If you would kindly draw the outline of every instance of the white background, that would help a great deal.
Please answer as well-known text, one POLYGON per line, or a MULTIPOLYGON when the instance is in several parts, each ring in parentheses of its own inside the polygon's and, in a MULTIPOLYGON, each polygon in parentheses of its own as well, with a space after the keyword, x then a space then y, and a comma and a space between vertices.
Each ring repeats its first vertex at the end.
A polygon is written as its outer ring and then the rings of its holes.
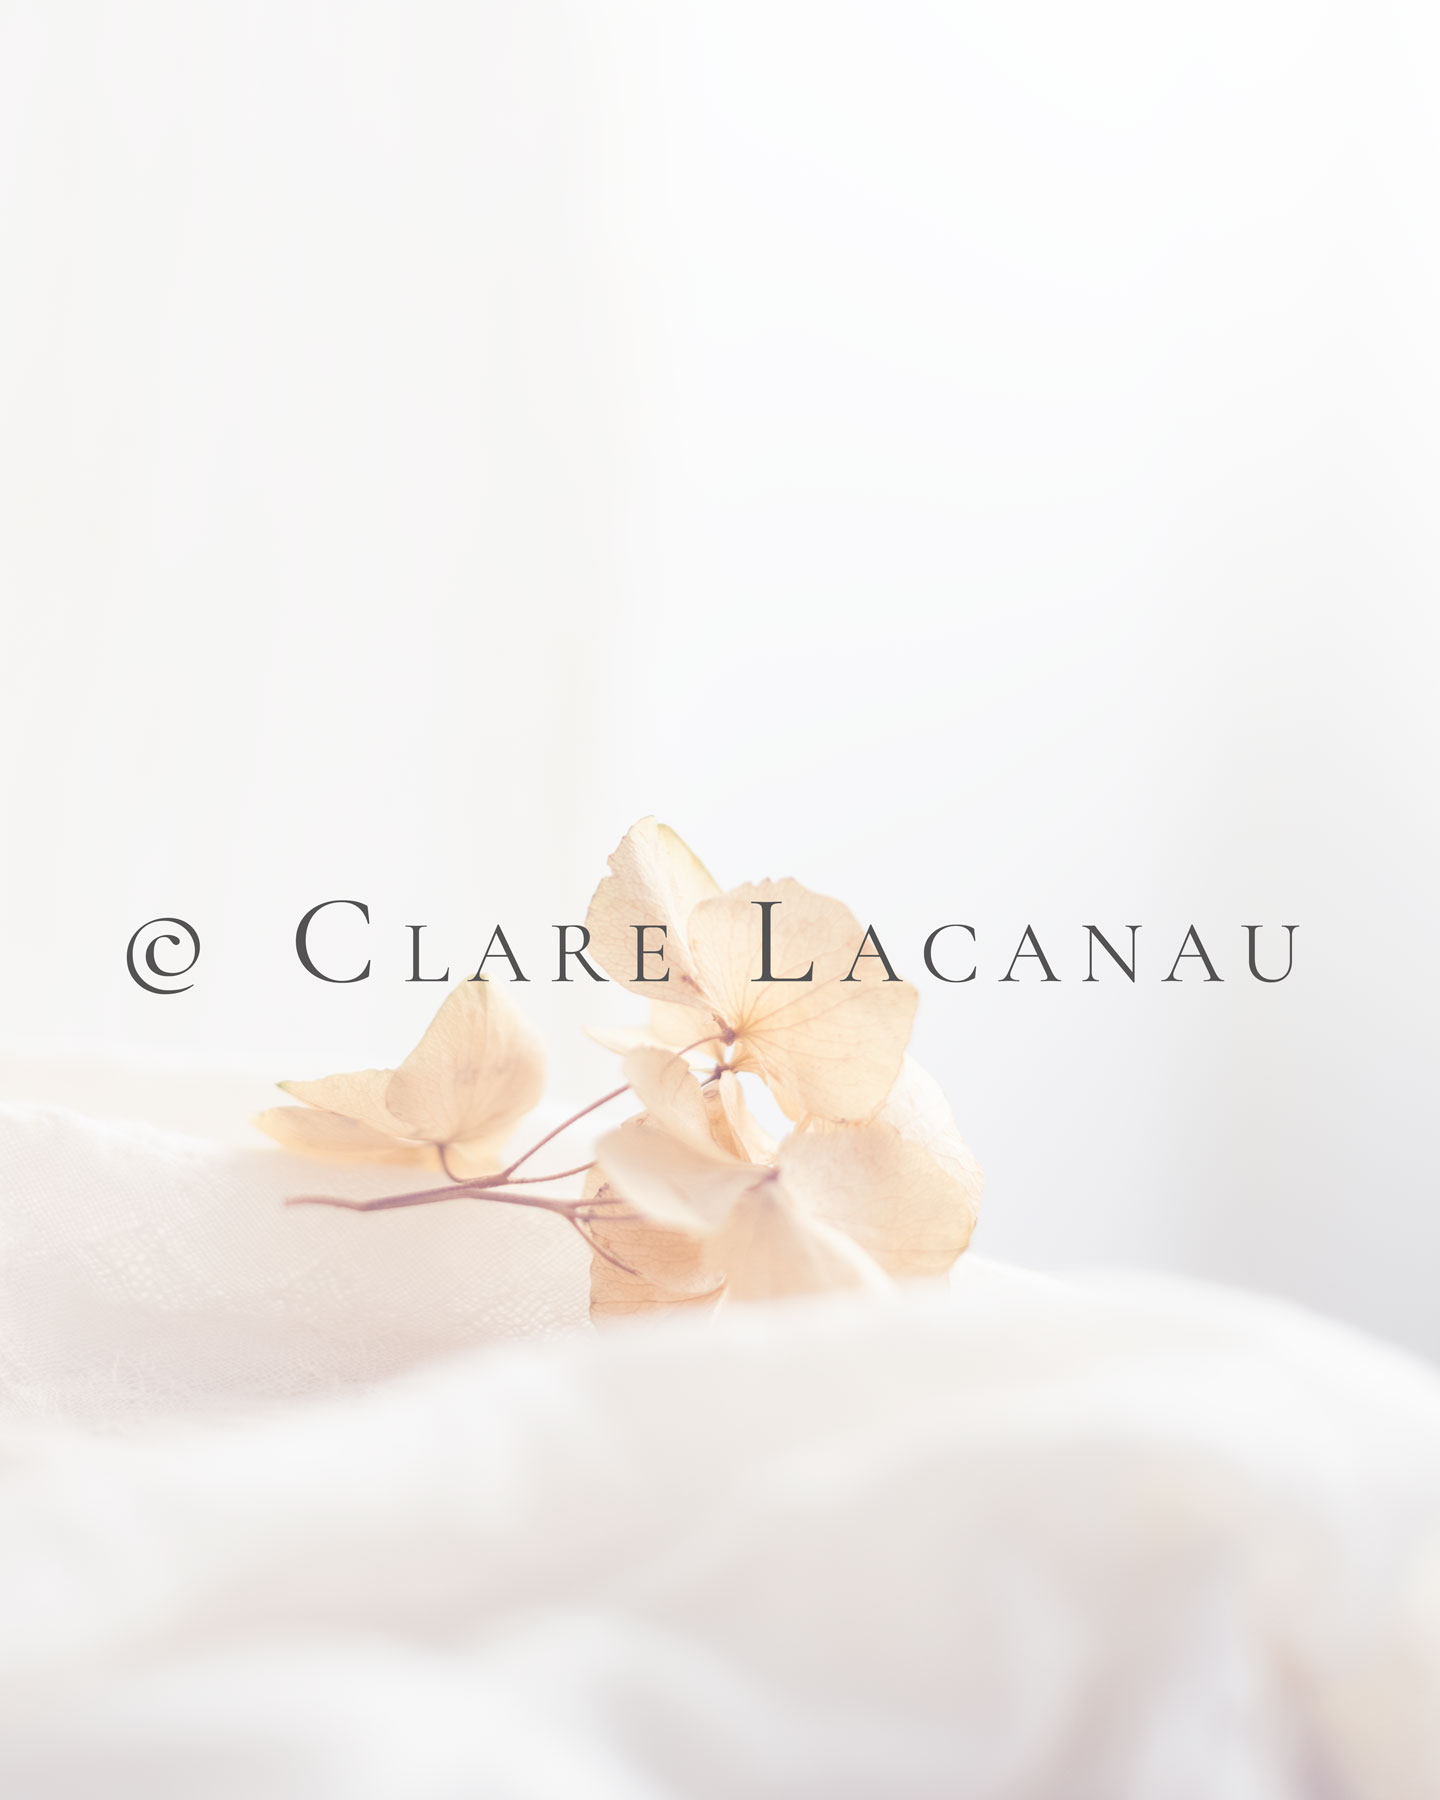
POLYGON ((619 996, 548 985, 552 921, 579 918, 608 851, 635 816, 654 810, 687 835, 723 882, 788 873, 849 900, 923 990, 917 1041, 990 1175, 979 1248, 1032 1264, 1125 1263, 1177 1268, 1285 1292, 1440 1355, 1440 1226, 1434 1170, 1437 544, 1440 74, 1422 6, 890 4, 286 4, 0 5, 0 778, 4 810, 0 1035, 14 1092, 34 1052, 291 1077, 398 1059, 441 991, 405 985, 408 922, 464 973, 501 919, 534 980, 521 994, 552 1038, 559 1087, 585 1099, 610 1073, 578 1025, 631 1010, 619 996), (290 942, 300 912, 337 894, 371 904, 370 982, 323 988, 299 971, 290 942), (123 973, 128 933, 160 912, 194 920, 206 946, 192 993, 152 999, 123 973), (949 919, 976 927, 979 979, 950 988, 923 977, 919 942, 949 919), (1084 985, 1084 923, 1140 926, 1140 977, 1084 985), (1299 923, 1293 978, 1268 988, 1247 976, 1242 925, 1299 923), (1160 983, 1193 921, 1225 982, 1160 983), (1028 922, 1063 980, 998 982, 1028 922))

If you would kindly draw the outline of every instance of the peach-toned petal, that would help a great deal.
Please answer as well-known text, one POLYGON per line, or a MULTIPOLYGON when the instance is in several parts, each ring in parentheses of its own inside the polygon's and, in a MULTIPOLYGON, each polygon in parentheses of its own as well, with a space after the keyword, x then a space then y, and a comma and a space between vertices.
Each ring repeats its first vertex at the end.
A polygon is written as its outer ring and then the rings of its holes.
POLYGON ((291 1152, 327 1160, 432 1167, 439 1167, 438 1151, 428 1144, 406 1142, 345 1115, 302 1105, 278 1107, 262 1112, 252 1122, 291 1152))
POLYGON ((603 1048, 622 1056, 637 1048, 644 1047, 669 1048, 646 1026, 587 1026, 582 1028, 588 1037, 603 1048))
POLYGON ((713 1060, 723 1052, 726 1042, 723 1025, 707 1012, 698 1012, 694 1006, 678 1005, 652 1000, 650 1006, 649 1030, 654 1040, 678 1051, 696 1046, 694 1054, 699 1058, 713 1060), (700 1033, 712 1028, 717 1035, 696 1044, 700 1033))
POLYGON ((448 1144, 444 1148, 444 1165, 452 1176, 463 1180, 494 1173, 505 1167, 508 1159, 508 1133, 497 1139, 477 1139, 448 1144))
MULTIPOLYGON (((790 1200, 776 1171, 732 1168, 722 1174, 748 1176, 749 1186, 726 1197, 716 1230, 669 1223, 657 1216, 623 1216, 590 1226, 599 1243, 633 1270, 618 1269, 597 1256, 592 1265, 591 1314, 631 1314, 713 1303, 722 1291, 733 1300, 763 1300, 849 1288, 884 1288, 887 1277, 865 1251, 830 1224, 806 1214, 790 1200)), ((647 1134, 628 1127, 621 1132, 651 1150, 668 1142, 688 1162, 680 1182, 688 1197, 714 1180, 716 1167, 699 1168, 695 1155, 657 1131, 647 1134)), ((648 1192, 658 1166, 651 1163, 639 1177, 648 1192)), ((595 1191, 608 1195, 619 1191, 601 1179, 595 1191)), ((633 1208, 635 1182, 622 1191, 633 1208)), ((668 1168, 673 1180, 679 1163, 668 1168)))
POLYGON ((696 905, 690 919, 690 936, 696 974, 716 1013, 737 1035, 733 1066, 762 1074, 790 1118, 812 1115, 833 1122, 860 1122, 874 1115, 893 1086, 908 1042, 918 995, 909 982, 886 980, 883 970, 867 958, 846 981, 864 937, 864 930, 845 905, 788 880, 746 885, 696 905), (812 979, 760 981, 762 902, 773 901, 771 973, 774 977, 799 976, 810 968, 812 979))
MULTIPOLYGON (((709 1264, 706 1241, 690 1233, 672 1231, 627 1211, 619 1216, 592 1220, 588 1227, 596 1242, 629 1268, 621 1268, 601 1255, 592 1255, 590 1312, 596 1322, 642 1314, 659 1316, 679 1310, 713 1307, 723 1287, 723 1276, 709 1264)), ((593 1170, 585 1187, 585 1198, 612 1199, 615 1191, 593 1170)))
POLYGON ((887 1277, 863 1249, 837 1229, 797 1207, 785 1193, 783 1177, 754 1188, 739 1199, 714 1241, 711 1253, 716 1264, 725 1270, 727 1297, 734 1300, 764 1300, 850 1288, 884 1288, 887 1277))
POLYGON ((459 983, 446 998, 420 1042, 395 1072, 386 1094, 387 1105, 407 1129, 406 1134, 443 1144, 499 1141, 539 1100, 543 1092, 545 1059, 542 1042, 495 983, 471 980, 459 983))
POLYGON ((717 1038, 696 1045, 695 1031, 704 1027, 703 1017, 695 1009, 675 1008, 668 1010, 686 1015, 691 1022, 690 1037, 677 1042, 659 1035, 649 1026, 588 1026, 583 1028, 586 1036, 604 1048, 622 1056, 637 1048, 654 1048, 685 1057, 688 1064, 694 1069, 710 1069, 724 1051, 723 1039, 717 1038))
POLYGON ((278 1083, 281 1089, 306 1105, 341 1114, 366 1125, 376 1132, 403 1138, 419 1136, 390 1112, 385 1100, 395 1071, 369 1069, 335 1075, 312 1081, 278 1083))
POLYGON ((983 1188, 984 1176, 971 1150, 960 1134, 948 1100, 939 1083, 919 1064, 907 1054, 895 1084, 876 1119, 894 1126, 908 1140, 924 1147, 954 1175, 973 1189, 976 1208, 983 1188))
MULTIPOLYGON (((658 1111, 628 1122, 597 1145, 597 1161, 610 1192, 622 1196, 632 1212, 640 1214, 647 1229, 626 1232, 633 1254, 614 1247, 651 1289, 671 1279, 672 1263, 694 1287, 704 1288, 707 1272, 724 1275, 727 1295, 735 1299, 756 1299, 885 1284, 885 1275, 866 1250, 791 1194, 781 1169, 736 1161, 700 1138, 688 1098, 676 1107, 667 1072, 656 1068, 649 1086, 657 1091, 658 1111), (679 1113, 683 1136, 665 1128, 661 1118, 679 1113), (687 1238, 704 1246, 703 1251, 688 1255, 682 1245, 687 1238)), ((645 1304, 632 1281, 621 1285, 634 1309, 645 1304)), ((721 1121, 726 1117, 718 1094, 704 1101, 721 1121)), ((866 1128, 846 1128, 825 1134, 841 1141, 866 1128)), ((700 1095, 694 1080, 674 1058, 672 1064, 700 1095)))
POLYGON ((720 892, 711 874, 677 834, 649 816, 633 826, 609 859, 610 874, 599 883, 585 918, 593 956, 611 979, 650 1001, 658 997, 659 985, 637 982, 637 926, 663 926, 666 934, 647 932, 645 941, 650 948, 664 947, 664 960, 649 959, 646 972, 654 976, 669 975, 663 986, 666 1007, 709 1007, 696 981, 685 928, 694 905, 720 892))
POLYGON ((862 1246, 886 1272, 895 1278, 942 1275, 965 1249, 973 1231, 983 1187, 983 1174, 957 1130, 941 1089, 908 1057, 893 1094, 876 1118, 863 1125, 814 1129, 793 1133, 779 1152, 780 1167, 797 1202, 862 1246))
POLYGON ((660 1224, 701 1234, 717 1229, 741 1193, 772 1176, 773 1171, 734 1161, 710 1145, 672 1135, 653 1120, 643 1116, 604 1136, 596 1145, 596 1162, 614 1187, 637 1212, 660 1224))
POLYGON ((711 1135, 718 1147, 729 1151, 741 1160, 762 1164, 773 1163, 777 1149, 776 1142, 754 1117, 746 1102, 743 1088, 738 1076, 727 1070, 705 1088, 707 1106, 711 1113, 711 1135))
POLYGON ((666 1049, 644 1045, 631 1051, 624 1060, 624 1074, 649 1120, 660 1129, 699 1150, 739 1160, 725 1145, 717 1143, 705 1091, 686 1060, 666 1049))
POLYGON ((625 1072, 636 1098, 641 1102, 647 1122, 701 1151, 731 1162, 769 1163, 777 1147, 749 1111, 738 1077, 727 1071, 701 1082, 686 1060, 654 1045, 633 1049, 625 1059, 625 1072))

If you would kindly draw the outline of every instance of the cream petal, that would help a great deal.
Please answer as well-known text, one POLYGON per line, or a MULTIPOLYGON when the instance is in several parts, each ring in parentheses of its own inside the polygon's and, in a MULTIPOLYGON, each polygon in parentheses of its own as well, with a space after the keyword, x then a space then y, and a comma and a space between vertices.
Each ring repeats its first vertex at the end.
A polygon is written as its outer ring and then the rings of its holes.
POLYGON ((776 1142, 759 1123, 749 1109, 739 1077, 727 1069, 718 1079, 705 1087, 706 1102, 711 1111, 711 1136, 719 1147, 729 1150, 741 1160, 762 1164, 773 1163, 777 1149, 776 1142))
POLYGON ((463 1180, 494 1173, 505 1167, 507 1159, 505 1138, 499 1139, 477 1139, 447 1144, 444 1151, 444 1163, 451 1175, 463 1180))
POLYGON ((607 1296, 622 1295, 626 1310, 635 1311, 660 1303, 675 1304, 675 1283, 683 1282, 688 1297, 711 1293, 723 1272, 726 1294, 733 1299, 764 1299, 850 1287, 884 1287, 886 1276, 866 1251, 834 1226, 795 1202, 779 1169, 731 1162, 692 1141, 676 1137, 649 1116, 630 1121, 596 1146, 607 1192, 622 1196, 639 1222, 607 1221, 601 1241, 636 1272, 593 1273, 592 1307, 597 1279, 607 1296))
POLYGON ((871 1117, 882 1106, 899 1072, 919 996, 911 983, 877 978, 868 962, 847 979, 865 932, 845 905, 788 880, 746 885, 696 905, 690 919, 690 939, 699 983, 738 1040, 732 1065, 762 1074, 790 1118, 813 1116, 832 1122, 859 1122, 871 1117), (772 974, 777 977, 811 973, 811 979, 760 982, 762 902, 772 901, 772 974))
POLYGON ((901 1071, 876 1120, 894 1125, 904 1137, 931 1150, 938 1159, 953 1167, 953 1172, 974 1184, 977 1204, 984 1177, 970 1149, 961 1137, 949 1101, 939 1083, 909 1054, 903 1060, 901 1071))
POLYGON ((326 1160, 431 1167, 439 1167, 438 1153, 432 1145, 404 1141, 375 1129, 352 1117, 303 1105, 272 1108, 254 1117, 253 1123, 291 1152, 326 1160))
MULTIPOLYGON (((592 954, 611 979, 650 1000, 656 999, 657 985, 636 980, 637 925, 664 925, 667 935, 646 934, 651 947, 663 942, 668 979, 663 986, 667 1007, 709 1007, 696 981, 685 929, 693 906, 721 891, 708 871, 677 833, 648 816, 633 826, 609 859, 610 872, 597 887, 586 916, 592 954)), ((664 972, 659 962, 646 965, 652 975, 664 972)))
POLYGON ((773 1177, 772 1171, 726 1158, 717 1150, 672 1135, 654 1121, 641 1116, 605 1136, 596 1144, 596 1161, 614 1187, 636 1211, 657 1223, 698 1234, 713 1231, 720 1225, 742 1192, 773 1177))
POLYGON ((625 1075, 648 1120, 661 1129, 696 1149, 736 1160, 715 1140, 710 1112, 701 1085, 686 1060, 665 1049, 650 1046, 633 1049, 624 1060, 625 1075))
POLYGON ((650 1033, 654 1040, 680 1051, 696 1046, 693 1054, 701 1060, 712 1060, 724 1051, 726 1041, 723 1025, 707 1012, 697 1018, 697 1008, 690 1006, 669 1004, 652 1000, 650 1007, 650 1033), (697 1043, 698 1033, 714 1027, 716 1037, 697 1043))
POLYGON ((754 1188, 739 1199, 714 1241, 712 1256, 726 1272, 726 1294, 732 1300, 765 1300, 851 1288, 881 1289, 888 1285, 884 1273, 863 1249, 837 1229, 797 1207, 786 1194, 783 1179, 754 1188))
POLYGON ((648 1027, 634 1026, 587 1026, 582 1029, 588 1037, 603 1048, 623 1056, 633 1049, 644 1046, 668 1048, 648 1027))
MULTIPOLYGON (((610 1049, 619 1057, 625 1057, 634 1049, 663 1049, 676 1057, 683 1054, 691 1069, 708 1069, 715 1064, 715 1051, 706 1052, 709 1045, 683 1052, 674 1048, 643 1024, 617 1024, 613 1027, 602 1024, 588 1024, 580 1027, 588 1038, 602 1049, 610 1049)), ((684 1012, 683 1006, 677 1006, 677 1012, 684 1012)), ((698 1017, 697 1013, 691 1013, 691 1019, 698 1017)))
POLYGON ((395 1072, 386 1094, 387 1105, 411 1135, 442 1144, 501 1141, 518 1120, 536 1105, 543 1094, 545 1061, 542 1042, 496 983, 470 980, 459 983, 446 998, 420 1042, 395 1072))
POLYGON ((367 1125, 377 1132, 403 1138, 420 1136, 390 1112, 385 1099, 395 1071, 370 1069, 335 1075, 308 1082, 282 1082, 278 1084, 282 1090, 307 1105, 343 1115, 367 1125))
MULTIPOLYGON (((585 1034, 602 1047, 622 1056, 637 1048, 648 1047, 676 1054, 685 1054, 686 1061, 694 1068, 709 1068, 713 1064, 720 1042, 714 1039, 711 1044, 684 1050, 674 1048, 668 1039, 660 1037, 648 1026, 592 1027, 583 1027, 585 1034)), ((693 1044, 693 1024, 699 1017, 695 1011, 675 1007, 674 1012, 683 1013, 692 1021, 692 1037, 684 1043, 693 1044)))
MULTIPOLYGON (((627 1211, 616 1217, 592 1220, 588 1227, 594 1240, 628 1268, 621 1268, 601 1254, 591 1255, 590 1314, 597 1322, 638 1315, 658 1315, 713 1306, 723 1287, 723 1276, 710 1264, 706 1240, 688 1232, 673 1231, 627 1211)), ((615 1193, 598 1171, 592 1171, 585 1188, 586 1199, 612 1199, 615 1193)))
POLYGON ((779 1164, 798 1203, 863 1247, 893 1278, 939 1275, 947 1271, 970 1242, 983 1189, 983 1173, 956 1128, 944 1095, 932 1078, 908 1058, 892 1094, 876 1118, 863 1125, 811 1129, 792 1134, 779 1151, 779 1164))

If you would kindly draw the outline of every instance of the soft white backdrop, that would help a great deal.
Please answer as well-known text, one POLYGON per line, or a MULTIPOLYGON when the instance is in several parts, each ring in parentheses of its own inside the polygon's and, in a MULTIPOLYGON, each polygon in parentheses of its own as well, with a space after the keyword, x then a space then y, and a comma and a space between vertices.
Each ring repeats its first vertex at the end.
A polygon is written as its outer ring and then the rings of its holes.
MULTIPOLYGON (((623 1004, 547 983, 551 921, 577 918, 614 840, 643 811, 669 818, 727 881, 787 872, 850 900, 924 991, 917 1049, 944 1082, 991 1179, 979 1246, 1035 1265, 1135 1262, 1278 1289, 1439 1355, 1435 984, 1437 543, 1440 67, 1424 7, 768 4, 31 5, 0 3, 0 745, 4 1080, 34 1088, 33 1053, 284 1076, 394 1060, 417 1034, 440 990, 406 986, 406 923, 420 922, 459 974, 502 919, 535 980, 522 994, 554 1038, 559 1085, 583 1099, 608 1072, 575 1028, 623 1004), (300 912, 338 894, 370 902, 372 981, 324 988, 300 973, 290 942, 300 912), (192 993, 152 999, 123 973, 129 931, 160 912, 193 919, 206 944, 192 993), (980 979, 951 989, 921 978, 919 941, 951 918, 978 930, 980 979), (1084 922, 1118 933, 1141 922, 1141 979, 1082 985, 1084 922), (1247 978, 1242 925, 1299 923, 1295 976, 1277 988, 1247 978), (1192 920, 1226 982, 1159 984, 1192 920), (1028 921, 1063 981, 997 982, 1028 921)), ((125 1109, 125 1088, 78 1084, 67 1062, 54 1081, 88 1103, 125 1109)))

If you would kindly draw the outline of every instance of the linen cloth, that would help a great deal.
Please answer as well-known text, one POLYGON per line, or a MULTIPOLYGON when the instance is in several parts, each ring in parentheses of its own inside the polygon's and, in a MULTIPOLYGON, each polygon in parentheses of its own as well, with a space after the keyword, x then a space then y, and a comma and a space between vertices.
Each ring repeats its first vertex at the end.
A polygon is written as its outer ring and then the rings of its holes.
POLYGON ((282 1209, 287 1191, 386 1191, 395 1171, 344 1173, 37 1108, 6 1108, 0 1124, 0 1793, 42 1800, 381 1800, 940 1796, 987 1800, 1422 1800, 1440 1793, 1440 1377, 1402 1355, 1284 1305, 1155 1276, 1045 1278, 963 1258, 951 1285, 592 1332, 584 1320, 584 1247, 556 1220, 462 1205, 368 1218, 282 1209))

